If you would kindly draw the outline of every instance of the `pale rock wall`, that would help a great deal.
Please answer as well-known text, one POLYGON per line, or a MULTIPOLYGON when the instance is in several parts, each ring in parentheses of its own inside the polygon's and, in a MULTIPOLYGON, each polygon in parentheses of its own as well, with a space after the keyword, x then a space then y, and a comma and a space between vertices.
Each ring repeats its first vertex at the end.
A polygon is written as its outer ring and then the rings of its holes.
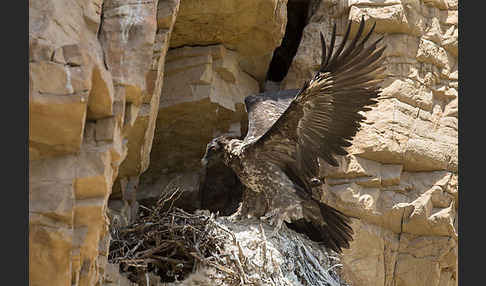
POLYGON ((151 165, 149 169, 143 176, 143 182, 147 183, 163 174, 186 172, 191 170, 195 171, 200 168, 200 159, 204 153, 206 144, 217 134, 232 133, 237 136, 241 135, 241 122, 245 114, 242 103, 246 95, 258 92, 258 82, 245 73, 241 71, 236 60, 236 53, 228 50, 222 45, 201 47, 184 47, 171 50, 167 55, 166 70, 157 120, 156 137, 151 155, 151 165))
POLYGON ((388 46, 385 52, 386 77, 383 86, 382 98, 374 109, 366 113, 367 119, 349 149, 350 155, 339 158, 340 167, 336 168, 324 164, 323 170, 328 186, 323 190, 322 200, 353 217, 354 240, 349 250, 343 251, 344 277, 354 286, 385 285, 404 286, 457 285, 457 208, 458 204, 457 107, 458 102, 457 39, 458 32, 457 1, 370 1, 366 0, 344 1, 313 1, 308 24, 305 28, 300 46, 288 73, 282 84, 285 89, 298 87, 316 71, 320 62, 319 30, 329 41, 333 22, 337 23, 337 44, 341 42, 348 19, 353 21, 351 35, 355 34, 362 14, 368 21, 365 31, 376 21, 376 28, 372 40, 384 35, 382 43, 388 46))
POLYGON ((147 168, 163 78, 164 59, 178 7, 179 1, 91 0, 39 0, 29 2, 29 156, 29 273, 30 285, 99 285, 103 278, 109 243, 107 205, 114 181, 120 173, 125 177, 137 175, 147 168))
POLYGON ((120 219, 122 224, 127 224, 135 219, 138 207, 136 199, 136 195, 138 187, 140 174, 146 171, 150 162, 150 156, 158 112, 165 67, 165 57, 169 47, 169 43, 175 21, 179 8, 180 0, 169 0, 167 1, 159 1, 156 13, 156 21, 157 29, 154 36, 154 41, 151 46, 152 54, 144 59, 150 62, 144 75, 146 86, 141 98, 141 103, 136 105, 130 105, 131 118, 130 116, 131 127, 126 129, 124 133, 128 139, 127 146, 128 150, 126 158, 120 166, 119 176, 114 183, 109 205, 110 209, 109 215, 112 220, 115 216, 120 219))
POLYGON ((274 49, 280 45, 285 29, 287 18, 287 0, 235 0, 231 1, 215 0, 199 1, 195 0, 182 1, 170 46, 174 48, 184 46, 223 44, 227 48, 238 53, 238 61, 242 69, 260 82, 264 80, 274 49))

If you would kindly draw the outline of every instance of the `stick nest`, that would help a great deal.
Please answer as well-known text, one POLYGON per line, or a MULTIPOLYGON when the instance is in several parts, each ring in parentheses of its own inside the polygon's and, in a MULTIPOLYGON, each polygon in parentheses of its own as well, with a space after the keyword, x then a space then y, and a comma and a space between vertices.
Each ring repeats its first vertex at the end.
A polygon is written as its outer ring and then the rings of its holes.
POLYGON ((156 273, 165 282, 171 282, 183 280, 189 274, 193 272, 201 265, 213 266, 221 270, 226 268, 218 262, 224 250, 224 241, 232 238, 232 234, 215 221, 213 214, 198 213, 194 214, 188 213, 181 209, 172 206, 172 202, 176 200, 175 196, 180 195, 180 192, 175 192, 168 198, 163 197, 159 199, 156 205, 151 208, 141 206, 139 218, 133 224, 120 228, 112 227, 111 232, 112 237, 108 260, 112 263, 119 263, 121 272, 125 272, 132 282, 138 282, 142 275, 148 272, 156 273))
POLYGON ((129 280, 145 286, 149 276, 154 274, 160 277, 160 282, 176 282, 172 285, 264 285, 280 286, 301 285, 316 286, 320 285, 337 286, 347 285, 340 279, 338 271, 339 259, 330 255, 326 250, 305 236, 284 227, 274 236, 267 238, 266 233, 272 233, 274 228, 256 219, 235 220, 230 217, 217 217, 208 211, 199 211, 193 214, 172 206, 180 196, 181 192, 177 191, 159 199, 157 203, 151 208, 140 206, 139 217, 134 223, 125 227, 112 226, 110 230, 112 237, 108 259, 111 263, 119 265, 120 272, 125 273, 129 280))

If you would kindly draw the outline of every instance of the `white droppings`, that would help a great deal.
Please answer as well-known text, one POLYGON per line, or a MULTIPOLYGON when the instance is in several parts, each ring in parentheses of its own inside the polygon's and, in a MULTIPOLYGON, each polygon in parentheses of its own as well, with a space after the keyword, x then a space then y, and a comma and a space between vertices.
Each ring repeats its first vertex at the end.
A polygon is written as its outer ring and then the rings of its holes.
POLYGON ((121 6, 116 9, 118 9, 117 14, 123 17, 120 21, 121 27, 121 31, 122 35, 121 36, 122 42, 126 44, 128 41, 128 36, 131 29, 133 25, 139 24, 143 22, 143 18, 141 14, 142 9, 141 8, 141 0, 139 0, 139 5, 127 5, 121 6))
MULTIPOLYGON (((134 25, 141 25, 144 21, 143 9, 141 0, 138 0, 137 3, 132 3, 129 5, 125 5, 114 8, 108 11, 108 17, 116 17, 119 19, 120 27, 120 40, 122 47, 127 45, 129 41, 129 37, 130 31, 134 25)), ((125 66, 124 60, 125 54, 123 51, 120 56, 119 61, 120 66, 125 66)), ((121 73, 121 81, 124 82, 125 80, 125 74, 121 73)))
POLYGON ((74 91, 71 80, 71 73, 69 67, 65 66, 64 68, 66 73, 66 88, 69 92, 70 93, 74 93, 74 91))

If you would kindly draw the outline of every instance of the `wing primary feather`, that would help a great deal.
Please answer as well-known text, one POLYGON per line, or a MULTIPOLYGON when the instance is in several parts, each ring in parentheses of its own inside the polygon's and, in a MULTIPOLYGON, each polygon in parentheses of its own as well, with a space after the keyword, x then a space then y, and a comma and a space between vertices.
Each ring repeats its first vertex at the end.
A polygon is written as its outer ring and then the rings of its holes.
POLYGON ((353 51, 356 45, 356 44, 361 36, 364 29, 364 23, 365 25, 364 16, 363 14, 358 31, 356 35, 351 43, 342 54, 341 58, 344 59, 353 51))
POLYGON ((348 241, 352 241, 352 237, 353 231, 349 225, 351 222, 349 218, 345 215, 339 211, 323 203, 319 203, 321 210, 321 214, 324 219, 330 227, 326 227, 331 231, 331 236, 336 244, 338 244, 345 248, 349 247, 348 241))
POLYGON ((326 62, 322 68, 321 72, 322 71, 325 71, 328 64, 329 60, 331 57, 332 56, 335 42, 336 34, 336 25, 334 22, 333 28, 331 40, 330 45, 329 54, 327 55, 326 62))
POLYGON ((359 54, 354 55, 354 58, 348 62, 343 64, 343 65, 336 70, 336 74, 349 71, 351 69, 358 69, 361 67, 360 63, 367 61, 368 57, 375 52, 376 52, 376 45, 384 38, 382 37, 381 37, 365 49, 362 49, 359 54))
POLYGON ((323 68, 327 57, 326 52, 326 45, 324 37, 321 31, 320 33, 321 47, 322 51, 321 62, 320 69, 322 69, 323 68))
POLYGON ((352 69, 356 70, 356 73, 349 70, 344 74, 342 78, 340 76, 339 81, 343 82, 350 79, 356 78, 360 79, 362 77, 369 78, 373 75, 370 75, 371 72, 382 67, 378 66, 381 62, 373 63, 379 59, 383 53, 386 47, 383 47, 374 51, 365 59, 361 62, 355 65, 352 69))
POLYGON ((374 31, 374 30, 376 26, 376 22, 374 22, 374 23, 370 30, 367 34, 361 41, 358 45, 358 47, 355 52, 353 52, 351 56, 354 57, 359 51, 359 49, 363 49, 361 48, 365 46, 364 45, 368 40, 374 31))
POLYGON ((376 20, 373 24, 373 25, 370 30, 367 34, 362 40, 360 43, 360 45, 364 45, 364 44, 369 38, 374 31, 374 30, 376 26, 376 20))
POLYGON ((327 67, 328 70, 332 70, 334 66, 339 59, 340 59, 340 55, 343 50, 348 38, 350 31, 352 21, 350 20, 349 19, 347 27, 343 40, 342 40, 340 45, 336 51, 332 56, 331 54, 331 58, 327 67))

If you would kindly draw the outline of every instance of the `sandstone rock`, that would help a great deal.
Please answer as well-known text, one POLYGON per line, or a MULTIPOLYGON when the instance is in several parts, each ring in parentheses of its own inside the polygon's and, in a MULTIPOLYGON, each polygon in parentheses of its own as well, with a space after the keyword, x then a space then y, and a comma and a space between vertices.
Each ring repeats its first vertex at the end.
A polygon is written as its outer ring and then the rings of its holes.
POLYGON ((161 107, 165 107, 178 104, 184 102, 198 101, 205 98, 209 98, 211 102, 217 103, 227 109, 234 111, 236 104, 243 103, 244 97, 258 91, 258 84, 249 76, 239 68, 236 61, 237 54, 227 50, 221 46, 211 46, 207 47, 194 48, 186 47, 180 49, 172 50, 168 53, 165 73, 166 75, 165 83, 162 92, 161 107), (188 84, 180 84, 184 82, 188 84))
POLYGON ((50 283, 63 284, 69 284, 71 280, 72 255, 74 214, 74 205, 75 201, 73 181, 76 173, 76 162, 75 157, 70 155, 51 159, 31 161, 29 165, 30 180, 29 187, 29 276, 31 285, 45 285, 50 283))
MULTIPOLYGON (((450 53, 455 57, 458 57, 458 32, 457 23, 455 23, 456 25, 455 26, 451 26, 446 32, 444 36, 443 45, 444 49, 450 53)), ((457 19, 457 13, 453 18, 457 19)))
POLYGON ((100 38, 104 50, 106 63, 112 74, 114 84, 124 86, 126 101, 140 104, 142 100, 142 92, 146 87, 145 78, 150 66, 153 47, 157 25, 156 18, 156 2, 120 1, 114 1, 105 1, 103 11, 104 15, 100 38))
POLYGON ((109 148, 105 145, 98 147, 85 143, 83 150, 77 158, 77 163, 75 185, 74 226, 73 265, 73 276, 79 285, 92 285, 101 278, 101 269, 105 266, 98 263, 104 263, 99 259, 100 254, 106 256, 106 248, 103 253, 100 245, 105 238, 108 230, 109 223, 106 216, 107 201, 110 194, 114 178, 111 154, 109 148))
POLYGON ((107 272, 105 273, 103 284, 100 285, 107 285, 128 286, 135 286, 136 284, 130 281, 119 273, 119 266, 114 264, 108 263, 107 264, 105 270, 107 272))
MULTIPOLYGON (((31 227, 52 225, 44 230, 48 235, 55 237, 58 231, 69 231, 69 253, 66 257, 69 261, 69 270, 67 274, 60 272, 57 276, 53 275, 56 271, 60 271, 56 261, 44 262, 35 265, 42 265, 47 264, 56 269, 48 270, 53 272, 52 279, 64 279, 62 275, 68 275, 69 280, 73 279, 79 282, 79 285, 92 285, 98 274, 96 262, 100 240, 107 231, 107 222, 104 215, 108 197, 111 191, 112 171, 110 153, 108 149, 85 151, 88 147, 84 144, 81 153, 75 156, 62 156, 32 161, 30 165, 31 175, 30 201, 29 210, 31 215, 30 220, 31 227)), ((39 237, 33 237, 34 241, 31 245, 33 253, 45 251, 56 253, 60 246, 47 243, 39 237), (37 245, 40 241, 43 245, 37 245)), ((43 279, 33 276, 32 280, 35 284, 43 279)), ((31 266, 32 271, 43 271, 42 268, 31 266)), ((36 263, 34 259, 30 263, 36 263)))
MULTIPOLYGON (((128 139, 126 159, 121 163, 119 175, 120 180, 116 181, 116 185, 120 185, 121 189, 130 188, 125 183, 121 182, 124 178, 131 177, 137 177, 148 169, 150 159, 150 155, 155 128, 159 107, 160 97, 164 80, 165 60, 166 54, 169 47, 169 40, 179 7, 179 0, 160 2, 157 9, 158 30, 155 36, 155 41, 153 47, 152 62, 146 77, 146 89, 143 93, 143 103, 139 106, 130 103, 129 107, 137 110, 137 115, 127 114, 126 121, 130 118, 134 121, 127 125, 131 126, 125 132, 128 139)), ((136 215, 137 205, 134 197, 128 208, 128 216, 130 219, 136 215)), ((114 191, 116 197, 117 188, 114 191)))
MULTIPOLYGON (((31 85, 29 105, 30 121, 30 150, 32 154, 31 159, 43 158, 78 152, 81 144, 85 118, 92 115, 91 109, 86 113, 86 106, 89 101, 100 104, 96 68, 93 72, 93 66, 98 67, 102 65, 101 47, 96 36, 97 29, 93 31, 91 23, 98 21, 100 15, 96 15, 96 7, 84 2, 78 5, 76 0, 70 1, 33 1, 29 6, 30 25, 29 30, 29 69, 31 85), (90 14, 88 18, 84 17, 86 13, 90 14), (95 94, 90 101, 90 94, 95 94)), ((105 107, 94 111, 103 114, 110 113, 110 107, 105 107)), ((106 76, 102 74, 102 79, 105 80, 106 76)), ((110 88, 110 82, 105 90, 110 88)), ((94 5, 102 3, 91 3, 94 5)))
POLYGON ((32 222, 35 218, 29 216, 29 263, 31 267, 29 267, 29 275, 30 285, 46 285, 50 284, 61 285, 69 285, 71 282, 71 256, 73 236, 73 232, 72 228, 53 224, 47 226, 45 218, 42 224, 32 222))
POLYGON ((113 82, 110 73, 103 67, 99 66, 95 66, 93 70, 92 77, 92 87, 89 95, 88 106, 88 118, 97 119, 114 115, 113 114, 114 92, 113 82))
POLYGON ((364 223, 358 220, 353 220, 352 227, 356 234, 353 238, 350 249, 344 251, 342 258, 342 263, 346 265, 353 265, 353 268, 343 268, 343 276, 346 281, 352 281, 357 285, 393 285, 393 273, 395 266, 399 244, 399 235, 382 227, 370 224, 364 223))
POLYGON ((41 93, 46 93, 56 95, 61 95, 70 94, 74 93, 73 87, 71 81, 70 69, 64 65, 50 62, 34 62, 29 65, 29 71, 32 77, 33 83, 33 89, 41 93), (58 80, 53 80, 54 77, 58 80))
POLYGON ((457 56, 455 48, 457 19, 454 10, 444 1, 429 1, 425 3, 398 1, 384 1, 379 3, 358 0, 345 2, 321 1, 316 3, 309 18, 309 23, 305 28, 300 46, 283 84, 284 88, 297 88, 316 71, 320 59, 319 30, 329 39, 332 23, 337 22, 337 44, 341 41, 347 19, 353 20, 351 34, 355 33, 358 22, 363 14, 370 25, 376 20, 376 33, 384 35, 383 43, 388 46, 385 55, 388 75, 383 84, 382 99, 373 109, 365 114, 367 118, 348 151, 353 155, 338 158, 341 167, 335 168, 323 163, 323 173, 329 186, 325 188, 322 196, 323 200, 350 215, 361 219, 353 224, 355 235, 352 247, 343 254, 344 275, 352 285, 452 285, 457 282, 455 258, 457 231, 455 224, 457 203, 457 189, 451 178, 457 178, 457 126, 455 120, 457 113, 457 87, 454 83, 456 75, 457 56), (432 249, 445 249, 425 255, 418 241, 432 249), (448 263, 439 262, 444 256, 451 257, 448 263))
POLYGON ((83 10, 82 14, 85 22, 89 30, 93 33, 97 33, 99 26, 101 22, 102 6, 103 1, 101 0, 92 0, 88 1, 83 1, 80 3, 83 10))
POLYGON ((196 1, 187 1, 182 3, 174 30, 173 38, 171 43, 171 47, 177 47, 189 44, 194 44, 205 45, 219 43, 224 43, 229 49, 235 49, 242 54, 267 52, 271 52, 280 43, 284 30, 284 23, 286 19, 285 1, 254 0, 254 1, 225 2, 219 1, 211 1, 203 3, 196 1), (217 18, 209 20, 214 14, 217 18), (248 37, 252 37, 251 41, 243 39, 251 39, 248 37), (263 41, 254 39, 265 39, 263 41), (270 17, 271 21, 267 21, 270 17))
POLYGON ((113 171, 111 167, 111 153, 107 150, 99 150, 101 151, 82 152, 78 157, 77 177, 75 181, 76 191, 76 199, 105 198, 111 193, 111 187, 113 180, 113 171))
POLYGON ((31 183, 29 195, 29 212, 43 215, 56 220, 67 225, 73 225, 74 187, 73 180, 58 180, 35 181, 31 183))
POLYGON ((157 8, 157 27, 160 29, 172 29, 173 26, 178 15, 179 6, 180 4, 180 0, 168 0, 170 1, 159 2, 157 8))
MULTIPOLYGON (((50 61, 51 58, 53 58, 53 53, 55 57, 54 47, 53 47, 46 41, 42 39, 31 38, 30 40, 29 38, 29 69, 31 69, 30 64, 30 63, 35 62, 50 61)), ((61 52, 62 52, 62 49, 57 49, 61 52)), ((64 61, 64 58, 61 59, 64 61)))
POLYGON ((151 165, 142 178, 143 185, 155 182, 160 175, 185 170, 197 171, 200 167, 200 159, 204 152, 206 144, 217 134, 226 133, 232 133, 237 136, 241 135, 241 121, 244 115, 243 98, 258 91, 258 83, 238 67, 236 53, 228 50, 220 45, 204 47, 186 47, 170 50, 166 55, 165 73, 154 138, 150 161, 151 165))
POLYGON ((418 237, 405 234, 400 235, 400 254, 398 254, 396 266, 396 285, 448 285, 449 281, 456 280, 455 275, 451 272, 449 267, 455 267, 455 261, 450 259, 455 247, 453 241, 445 237, 418 237), (410 275, 407 273, 414 273, 414 275, 410 275))
MULTIPOLYGON (((43 272, 51 273, 49 279, 57 284, 90 285, 101 283, 107 258, 107 248, 109 244, 107 206, 113 183, 119 172, 119 165, 127 157, 127 140, 131 136, 130 130, 137 126, 137 116, 142 114, 152 122, 142 127, 153 131, 158 108, 158 98, 161 88, 160 83, 153 99, 148 101, 150 112, 142 108, 143 95, 146 91, 146 78, 150 69, 156 26, 156 3, 132 3, 128 1, 111 1, 103 3, 103 19, 101 19, 101 1, 80 1, 79 6, 73 1, 74 10, 63 4, 44 1, 46 5, 31 5, 31 15, 39 27, 31 26, 30 55, 30 84, 31 88, 30 101, 31 132, 30 137, 31 162, 30 221, 32 229, 48 223, 55 225, 52 229, 47 228, 44 232, 55 238, 58 232, 68 230, 70 234, 68 252, 57 242, 50 242, 36 234, 31 236, 32 255, 31 260, 31 285, 49 284, 40 276, 43 272), (62 263, 55 255, 63 250, 62 263), (38 257, 44 251, 54 255, 38 257), (42 268, 36 265, 50 265, 42 268)), ((143 142, 145 159, 135 158, 147 167, 152 137, 148 134, 143 142)), ((154 70, 159 76, 158 82, 162 82, 164 56, 158 53, 154 70)), ((158 48, 164 53, 168 47, 167 36, 164 44, 158 48)))
POLYGON ((46 95, 34 94, 30 97, 29 106, 29 150, 31 153, 31 159, 37 159, 55 155, 68 154, 80 151, 86 115, 86 95, 46 95))
MULTIPOLYGON (((401 237, 407 235, 434 241, 437 238, 447 238, 452 248, 457 248, 457 232, 454 225, 456 219, 454 197, 445 191, 451 185, 451 172, 430 172, 412 173, 400 171, 399 180, 390 185, 384 185, 373 188, 360 185, 362 176, 376 175, 376 168, 368 168, 368 172, 359 177, 347 178, 345 182, 341 181, 331 180, 332 184, 323 194, 323 200, 349 215, 360 218, 359 223, 353 223, 353 228, 355 232, 354 241, 350 249, 344 252, 343 259, 345 277, 360 285, 394 285, 393 281, 402 285, 414 285, 418 280, 406 280, 416 278, 406 277, 405 269, 401 275, 393 269, 396 262, 409 257, 401 255, 402 251, 397 248, 402 245, 401 237), (372 263, 367 261, 370 252, 379 254, 379 259, 374 258, 372 263), (372 228, 375 238, 368 238, 372 228), (356 262, 361 260, 363 256, 363 264, 356 262), (409 282, 399 282, 403 279, 409 282), (374 277, 379 277, 377 282, 374 277), (387 280, 384 284, 382 279, 387 280), (393 255, 388 252, 392 251, 393 255)), ((428 268, 433 267, 435 275, 422 281, 418 285, 426 285, 437 282, 441 279, 456 279, 448 267, 441 270, 434 261, 418 261, 421 266, 428 268)), ((395 173, 401 169, 391 165, 395 173)), ((336 172, 334 176, 342 176, 346 174, 336 172)), ((358 169, 364 170, 365 165, 358 169)), ((455 264, 450 264, 453 270, 455 264)), ((344 163, 344 170, 348 169, 344 163)), ((424 276, 428 272, 421 272, 424 276)), ((387 164, 381 167, 386 169, 387 164)), ((366 163, 368 160, 360 160, 366 163)))
POLYGON ((35 285, 57 284, 94 285, 102 274, 105 261, 100 254, 99 242, 106 238, 107 222, 105 215, 107 201, 117 169, 117 159, 123 159, 123 140, 121 132, 124 114, 124 98, 116 98, 111 71, 107 69, 103 60, 103 51, 97 35, 101 21, 101 1, 35 1, 29 4, 30 25, 29 29, 30 93, 29 104, 30 132, 29 136, 30 166, 30 243, 30 284, 35 285))
POLYGON ((201 2, 192 0, 182 2, 179 11, 170 45, 174 48, 186 45, 206 45, 223 44, 226 48, 236 51, 240 57, 239 62, 242 68, 258 80, 263 82, 274 49, 279 46, 285 30, 287 0, 241 0, 232 2, 215 0, 201 2))
POLYGON ((193 211, 201 208, 200 204, 199 181, 199 174, 196 172, 184 172, 186 173, 168 174, 163 174, 152 184, 145 186, 142 192, 138 192, 136 200, 142 204, 147 203, 147 205, 156 201, 162 196, 167 196, 173 194, 175 190, 180 189, 180 198, 174 202, 174 206, 189 211, 193 211))
POLYGON ((98 275, 98 270, 95 263, 99 253, 99 246, 100 240, 106 235, 108 228, 108 222, 105 214, 107 201, 107 195, 106 198, 78 199, 76 202, 75 210, 74 233, 77 243, 73 246, 78 249, 80 266, 79 272, 80 278, 80 285, 92 285, 91 281, 95 280, 98 275))
POLYGON ((421 62, 431 63, 441 68, 448 66, 448 56, 444 48, 441 47, 429 40, 421 39, 417 53, 417 60, 421 62))

